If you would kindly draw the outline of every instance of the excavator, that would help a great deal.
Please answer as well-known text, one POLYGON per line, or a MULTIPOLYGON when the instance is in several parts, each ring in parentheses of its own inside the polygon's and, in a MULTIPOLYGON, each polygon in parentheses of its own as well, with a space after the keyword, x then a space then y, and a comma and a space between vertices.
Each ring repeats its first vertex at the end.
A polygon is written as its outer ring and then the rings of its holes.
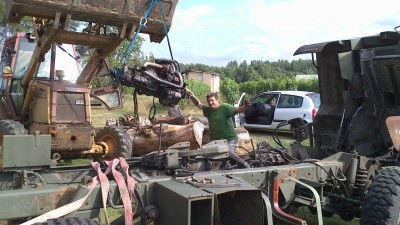
POLYGON ((0 92, 0 139, 3 140, 3 135, 47 134, 51 135, 51 155, 53 160, 88 155, 99 158, 130 157, 132 150, 132 142, 124 130, 118 127, 107 127, 97 132, 92 124, 91 105, 90 98, 94 97, 101 101, 108 109, 115 109, 122 106, 120 88, 112 83, 112 70, 105 59, 126 39, 131 40, 139 33, 148 34, 151 42, 160 43, 167 34, 172 24, 172 20, 178 0, 111 0, 107 1, 87 0, 74 1, 20 0, 5 0, 7 17, 9 23, 19 23, 24 16, 32 17, 33 32, 29 33, 18 33, 6 39, 1 55, 0 92), (90 57, 82 67, 83 49, 90 49, 90 57), (77 31, 72 24, 79 24, 83 31, 77 31), (94 80, 99 84, 99 88, 91 88, 94 80))

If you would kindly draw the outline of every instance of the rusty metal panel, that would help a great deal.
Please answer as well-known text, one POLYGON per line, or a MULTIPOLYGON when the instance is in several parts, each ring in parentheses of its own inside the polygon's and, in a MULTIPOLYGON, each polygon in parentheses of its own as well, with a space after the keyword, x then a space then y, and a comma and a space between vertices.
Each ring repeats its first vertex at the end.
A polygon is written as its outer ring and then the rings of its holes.
MULTIPOLYGON (((125 24, 132 26, 139 25, 140 20, 145 14, 150 5, 151 0, 110 0, 106 1, 92 0, 10 0, 6 0, 6 14, 8 22, 19 22, 22 17, 29 16, 51 19, 55 17, 56 12, 61 13, 61 18, 66 18, 67 13, 71 15, 71 19, 73 20, 97 23, 114 26, 121 27, 125 24)), ((148 18, 146 28, 140 32, 149 34, 152 41, 157 42, 161 42, 165 35, 163 31, 163 27, 162 16, 160 12, 159 2, 153 8, 148 18)), ((173 16, 178 0, 161 0, 164 18, 168 29, 171 27, 173 16)))
POLYGON ((50 124, 50 87, 39 82, 35 84, 32 82, 29 86, 28 93, 31 92, 32 101, 26 101, 29 97, 25 100, 25 104, 29 105, 28 104, 28 102, 32 102, 32 104, 28 107, 31 107, 31 112, 35 112, 32 115, 32 121, 35 122, 46 124, 50 124))
POLYGON ((81 125, 76 124, 72 125, 55 125, 51 127, 49 132, 52 136, 52 150, 62 151, 63 150, 70 151, 72 146, 75 151, 91 149, 94 139, 94 131, 91 126, 81 125))
POLYGON ((86 118, 86 113, 85 109, 86 109, 85 93, 63 92, 59 91, 61 92, 57 92, 56 113, 56 122, 63 122, 84 123, 89 122, 86 118))
POLYGON ((387 127, 391 138, 394 146, 397 151, 400 151, 400 116, 391 116, 386 119, 386 125, 387 127))

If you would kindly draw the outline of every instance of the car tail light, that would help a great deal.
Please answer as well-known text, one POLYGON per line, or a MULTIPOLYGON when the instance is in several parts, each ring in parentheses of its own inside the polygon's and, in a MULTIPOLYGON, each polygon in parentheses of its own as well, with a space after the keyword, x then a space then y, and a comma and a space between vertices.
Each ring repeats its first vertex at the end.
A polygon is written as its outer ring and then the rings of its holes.
POLYGON ((312 120, 314 120, 316 116, 317 112, 317 109, 313 108, 315 109, 312 109, 312 120))

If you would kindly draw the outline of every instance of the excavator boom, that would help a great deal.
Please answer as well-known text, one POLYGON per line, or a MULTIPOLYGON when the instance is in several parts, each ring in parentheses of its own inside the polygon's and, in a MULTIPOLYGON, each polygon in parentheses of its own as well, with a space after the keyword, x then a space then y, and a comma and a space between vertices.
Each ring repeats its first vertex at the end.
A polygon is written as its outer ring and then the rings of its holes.
MULTIPOLYGON (((150 0, 109 0, 105 1, 93 0, 57 0, 53 1, 43 0, 6 0, 6 9, 8 21, 14 23, 18 23, 22 17, 29 16, 47 19, 54 19, 56 13, 60 13, 62 18, 66 18, 69 14, 71 20, 89 22, 118 27, 126 30, 125 36, 130 40, 133 36, 134 32, 142 17, 144 16, 152 1, 150 0)), ((165 36, 163 21, 163 17, 160 11, 159 5, 156 5, 150 13, 146 25, 146 29, 142 29, 142 33, 150 34, 150 41, 160 43, 165 36)), ((174 13, 178 0, 159 0, 160 4, 161 2, 165 23, 168 30, 171 26, 174 13)))
POLYGON ((42 19, 42 24, 35 24, 34 33, 39 43, 36 48, 21 86, 26 88, 36 72, 40 64, 40 60, 43 56, 50 48, 52 43, 64 43, 85 46, 92 48, 96 48, 96 50, 78 78, 76 83, 82 85, 89 85, 94 77, 101 71, 104 65, 103 60, 125 39, 131 40, 139 26, 140 23, 145 23, 145 27, 139 31, 149 35, 151 42, 161 42, 166 35, 164 24, 168 32, 172 24, 172 20, 178 0, 159 0, 154 6, 148 15, 147 20, 142 19, 153 1, 151 0, 115 0, 105 1, 91 0, 69 1, 27 0, 6 0, 6 15, 9 22, 19 22, 22 17, 29 16, 42 19), (88 25, 84 33, 73 32, 69 29, 71 21, 75 21, 86 22, 88 25), (118 34, 108 33, 106 26, 111 26, 117 28, 118 34))

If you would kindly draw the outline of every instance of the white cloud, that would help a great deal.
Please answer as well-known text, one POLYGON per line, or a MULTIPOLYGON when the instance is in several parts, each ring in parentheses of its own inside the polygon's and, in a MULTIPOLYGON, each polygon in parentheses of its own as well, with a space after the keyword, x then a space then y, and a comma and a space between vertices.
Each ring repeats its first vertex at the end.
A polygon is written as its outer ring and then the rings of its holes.
MULTIPOLYGON (((396 0, 367 1, 351 0, 338 0, 334 1, 318 0, 240 0, 230 1, 230 5, 225 1, 211 1, 204 0, 201 5, 191 1, 184 2, 182 6, 178 3, 170 33, 170 39, 175 59, 184 63, 202 63, 210 65, 224 66, 230 61, 235 60, 239 62, 255 60, 265 60, 274 61, 280 59, 292 60, 299 57, 291 57, 296 49, 302 45, 375 34, 385 30, 391 30, 400 23, 397 18, 400 13, 400 1, 396 0)), ((145 44, 144 50, 152 52, 158 57, 170 57, 166 41, 161 44, 145 44)))

